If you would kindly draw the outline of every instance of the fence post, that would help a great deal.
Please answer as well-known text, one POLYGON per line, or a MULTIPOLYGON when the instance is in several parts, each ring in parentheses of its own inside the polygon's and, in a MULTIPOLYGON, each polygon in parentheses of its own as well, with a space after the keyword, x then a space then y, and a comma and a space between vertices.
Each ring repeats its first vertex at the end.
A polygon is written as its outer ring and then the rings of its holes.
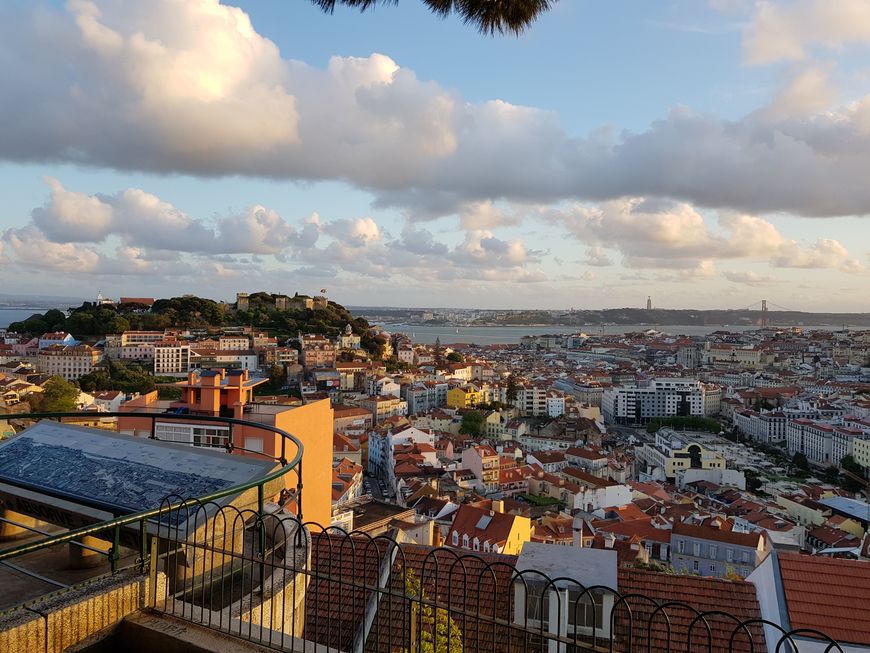
POLYGON ((151 541, 151 549, 149 571, 150 594, 148 607, 152 608, 156 608, 157 602, 157 572, 158 556, 157 552, 158 538, 154 537, 151 541))
POLYGON ((260 591, 261 595, 265 595, 265 557, 266 539, 264 515, 264 486, 261 482, 258 486, 258 495, 259 549, 258 553, 259 561, 259 569, 260 591))
POLYGON ((111 571, 114 575, 117 569, 117 563, 120 558, 120 526, 117 525, 113 527, 113 543, 109 553, 111 571))

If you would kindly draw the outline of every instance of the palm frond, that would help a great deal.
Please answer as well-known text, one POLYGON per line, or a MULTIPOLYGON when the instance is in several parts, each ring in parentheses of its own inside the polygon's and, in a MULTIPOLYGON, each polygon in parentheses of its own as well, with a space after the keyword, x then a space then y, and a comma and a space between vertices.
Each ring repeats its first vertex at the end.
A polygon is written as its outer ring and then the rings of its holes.
MULTIPOLYGON (((466 24, 474 25, 480 33, 491 35, 511 33, 517 36, 533 23, 539 16, 553 7, 558 0, 422 0, 425 6, 435 14, 444 18, 455 12, 466 24)), ((363 11, 369 10, 378 4, 387 5, 397 5, 399 0, 310 0, 325 12, 332 13, 337 5, 353 7, 363 11)))

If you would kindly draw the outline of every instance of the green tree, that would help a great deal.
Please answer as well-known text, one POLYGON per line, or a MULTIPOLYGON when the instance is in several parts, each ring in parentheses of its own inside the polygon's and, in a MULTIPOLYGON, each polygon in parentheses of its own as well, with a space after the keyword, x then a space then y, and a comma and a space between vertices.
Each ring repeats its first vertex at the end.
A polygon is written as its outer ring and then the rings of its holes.
POLYGON ((475 437, 483 435, 485 426, 485 417, 484 413, 474 410, 470 410, 463 413, 462 422, 460 428, 460 433, 466 434, 475 437))
POLYGON ((447 360, 458 363, 463 363, 465 359, 463 355, 458 352, 452 352, 446 356, 447 360))
POLYGON ((809 471, 809 462, 807 458, 804 454, 800 452, 796 452, 793 457, 792 460, 793 465, 799 469, 805 471, 809 471))
POLYGON ((865 486, 859 479, 865 478, 865 471, 863 467, 857 463, 852 455, 845 455, 840 462, 840 466, 844 471, 843 487, 848 491, 853 492, 858 492, 865 486))
MULTIPOLYGON (((422 0, 423 4, 433 13, 442 18, 455 14, 467 24, 473 25, 480 33, 492 35, 496 33, 503 34, 507 33, 520 34, 542 14, 555 5, 558 0, 422 0)), ((374 8, 378 4, 397 4, 397 0, 342 0, 310 0, 326 12, 332 12, 339 5, 357 8, 363 11, 374 8)))
POLYGON ((508 378, 507 383, 506 395, 506 399, 508 404, 513 405, 517 398, 518 392, 518 385, 515 377, 512 373, 508 378))
POLYGON ((462 631, 450 616, 446 609, 429 605, 432 600, 422 587, 422 583, 413 570, 407 569, 405 583, 405 594, 411 601, 411 611, 412 647, 424 653, 446 653, 463 650, 462 631))
POLYGON ((40 400, 38 400, 38 406, 37 410, 44 412, 75 412, 78 407, 77 401, 80 391, 77 385, 58 376, 53 376, 44 385, 40 400))
POLYGON ((49 309, 42 317, 43 321, 45 321, 49 329, 53 331, 60 331, 64 329, 66 320, 65 314, 61 311, 57 309, 49 309))
POLYGON ((763 486, 763 481, 759 477, 757 473, 751 470, 747 470, 745 473, 746 483, 748 489, 753 492, 758 492, 763 486))
POLYGON ((827 482, 832 484, 836 484, 839 482, 840 472, 839 468, 835 465, 831 465, 826 469, 822 475, 823 480, 827 482))

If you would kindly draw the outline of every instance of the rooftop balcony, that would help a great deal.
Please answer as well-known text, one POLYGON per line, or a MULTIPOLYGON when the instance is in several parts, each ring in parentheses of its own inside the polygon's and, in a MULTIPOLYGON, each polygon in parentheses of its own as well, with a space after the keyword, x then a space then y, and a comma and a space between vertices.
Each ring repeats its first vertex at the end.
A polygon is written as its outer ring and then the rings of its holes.
MULTIPOLYGON (((110 511, 121 513, 83 526, 33 523, 35 518, 62 520, 42 512, 17 521, 4 512, 0 525, 18 529, 22 542, 0 551, 0 564, 15 582, 0 582, 0 651, 263 651, 418 651, 422 653, 544 651, 550 652, 661 651, 746 651, 843 650, 832 640, 817 632, 789 632, 762 622, 752 585, 613 568, 596 562, 616 553, 531 544, 531 557, 482 554, 399 542, 391 531, 377 537, 303 521, 302 444, 290 434, 256 422, 214 417, 214 421, 272 430, 287 440, 287 459, 267 461, 262 475, 187 499, 174 492, 137 511, 95 496, 98 483, 74 492, 20 478, 4 467, 2 452, 10 441, 0 445, 0 481, 4 506, 25 509, 27 504, 9 504, 10 497, 30 495, 81 515, 110 511), (571 551, 585 560, 584 566, 559 562, 571 551), (87 570, 69 570, 69 560, 96 565, 87 570)), ((179 456, 195 448, 154 442, 156 449, 179 456)), ((148 481, 142 476, 124 475, 120 466, 114 470, 130 483, 148 481)), ((125 440, 152 439, 110 435, 113 444, 125 440)), ((206 452, 217 460, 227 454, 206 452)))

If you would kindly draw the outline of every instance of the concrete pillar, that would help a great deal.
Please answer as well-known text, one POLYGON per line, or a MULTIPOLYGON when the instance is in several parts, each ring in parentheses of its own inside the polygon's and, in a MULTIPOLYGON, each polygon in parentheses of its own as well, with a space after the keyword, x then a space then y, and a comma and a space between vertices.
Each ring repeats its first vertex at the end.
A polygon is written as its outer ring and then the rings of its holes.
MULTIPOLYGON (((27 529, 4 521, 0 521, 0 542, 4 542, 16 540, 28 537, 37 533, 27 529)), ((22 525, 37 528, 41 530, 48 526, 45 522, 42 522, 33 517, 15 512, 8 509, 0 508, 0 517, 7 519, 22 525)))
POLYGON ((69 560, 69 566, 74 569, 88 569, 104 565, 108 565, 108 559, 106 554, 111 546, 106 541, 90 536, 85 536, 77 540, 83 544, 99 549, 102 553, 88 549, 82 547, 72 543, 68 544, 69 560))

